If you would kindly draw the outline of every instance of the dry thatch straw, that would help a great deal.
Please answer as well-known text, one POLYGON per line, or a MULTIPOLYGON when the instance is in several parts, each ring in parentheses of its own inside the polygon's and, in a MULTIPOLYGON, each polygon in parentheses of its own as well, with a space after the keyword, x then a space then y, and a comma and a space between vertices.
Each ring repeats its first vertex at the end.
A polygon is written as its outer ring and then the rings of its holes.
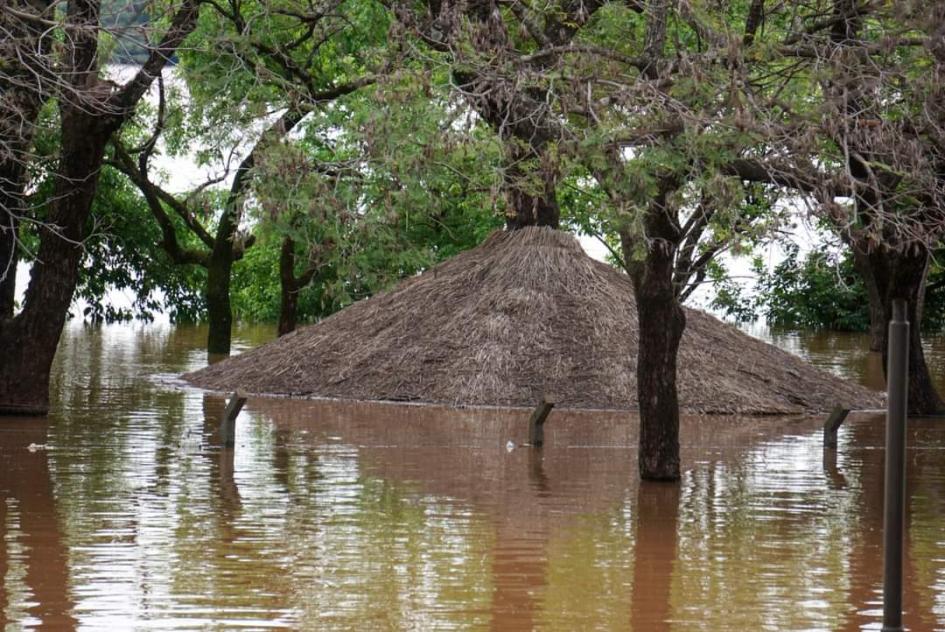
MULTIPOLYGON (((631 282, 624 274, 587 256, 573 235, 539 227, 492 234, 483 244, 404 282, 388 292, 357 303, 326 319, 263 346, 184 376, 195 385, 218 390, 242 389, 250 393, 350 399, 431 402, 459 405, 533 406, 545 393, 554 393, 561 408, 632 409, 636 407, 637 318, 631 282)), ((688 413, 777 414, 826 411, 838 405, 854 408, 878 407, 882 402, 882 395, 805 364, 801 359, 749 336, 703 312, 689 309, 678 361, 680 406, 688 413)))

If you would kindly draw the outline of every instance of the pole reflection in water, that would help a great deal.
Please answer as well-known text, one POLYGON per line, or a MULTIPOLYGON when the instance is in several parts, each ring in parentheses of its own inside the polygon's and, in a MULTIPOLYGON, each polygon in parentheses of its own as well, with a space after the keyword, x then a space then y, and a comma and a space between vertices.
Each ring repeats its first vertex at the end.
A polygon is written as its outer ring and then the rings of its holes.
MULTIPOLYGON (((252 399, 238 419, 236 450, 222 449, 215 435, 226 399, 184 387, 173 377, 204 362, 205 330, 155 327, 72 328, 64 336, 56 366, 53 413, 47 422, 0 419, 0 623, 6 627, 203 629, 233 627, 326 630, 368 629, 851 630, 878 626, 881 614, 882 420, 854 414, 841 428, 837 452, 823 453, 819 419, 683 418, 681 434, 685 475, 679 486, 637 485, 635 424, 627 413, 553 411, 542 451, 505 447, 526 441, 528 411, 515 411, 252 399), (51 448, 29 452, 32 443, 51 448)), ((909 519, 906 536, 905 624, 912 630, 945 629, 945 425, 928 419, 910 423, 908 474, 909 519)), ((870 374, 852 348, 833 338, 798 346, 861 375, 870 374)), ((269 334, 246 331, 236 344, 243 347, 269 334)))
MULTIPOLYGON (((496 528, 496 538, 492 553, 492 573, 494 585, 492 601, 490 626, 492 630, 533 629, 536 623, 536 613, 540 611, 547 582, 547 560, 546 551, 548 532, 543 516, 523 513, 515 514, 515 519, 502 521, 496 528)), ((526 506, 541 510, 540 498, 551 493, 549 480, 544 471, 543 454, 542 449, 526 449, 528 471, 519 474, 529 482, 524 492, 530 497, 526 506)), ((508 481, 514 485, 519 482, 508 481)))

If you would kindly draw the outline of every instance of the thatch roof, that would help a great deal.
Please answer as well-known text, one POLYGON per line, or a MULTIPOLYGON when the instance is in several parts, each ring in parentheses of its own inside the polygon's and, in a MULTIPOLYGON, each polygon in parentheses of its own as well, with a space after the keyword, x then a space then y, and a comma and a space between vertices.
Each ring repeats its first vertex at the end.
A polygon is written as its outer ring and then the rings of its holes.
MULTIPOLYGON (((459 405, 533 406, 546 393, 554 393, 561 408, 635 409, 638 326, 631 282, 626 275, 587 256, 573 236, 546 228, 528 228, 510 232, 496 232, 481 245, 402 283, 390 291, 352 305, 333 316, 260 347, 184 376, 192 384, 216 390, 242 389, 250 393, 350 399, 431 402, 459 405)), ((838 404, 860 409, 882 405, 881 395, 810 366, 797 357, 751 337, 703 312, 689 309, 678 361, 680 404, 686 412, 769 414, 826 411, 838 404)))

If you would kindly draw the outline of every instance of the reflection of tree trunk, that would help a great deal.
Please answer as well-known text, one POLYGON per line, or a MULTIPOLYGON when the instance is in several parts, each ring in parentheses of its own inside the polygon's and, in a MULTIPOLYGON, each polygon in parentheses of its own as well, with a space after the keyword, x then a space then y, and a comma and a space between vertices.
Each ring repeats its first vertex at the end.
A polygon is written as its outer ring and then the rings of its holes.
MULTIPOLYGON (((498 525, 492 561, 493 583, 492 613, 490 629, 495 630, 530 630, 536 628, 536 620, 541 594, 547 585, 547 535, 543 533, 522 534, 522 520, 516 520, 510 525, 507 519, 505 523, 498 525)), ((528 453, 528 466, 529 491, 536 499, 549 494, 550 482, 544 468, 543 452, 539 449, 530 449, 528 453)))
MULTIPOLYGON (((14 499, 20 518, 19 527, 22 533, 22 544, 26 554, 25 583, 31 594, 29 615, 41 621, 39 629, 58 630, 75 629, 77 623, 72 613, 74 606, 69 588, 68 550, 63 542, 46 451, 29 452, 26 447, 31 443, 42 444, 46 442, 47 431, 45 423, 25 426, 18 420, 14 420, 19 425, 17 433, 5 433, 5 447, 11 451, 10 458, 0 459, 0 515, 5 522, 6 499, 14 499)), ((10 564, 5 547, 0 542, 0 578, 5 577, 10 564)), ((0 583, 1 598, 8 602, 10 596, 0 583)))
POLYGON ((216 484, 221 502, 220 521, 224 541, 230 542, 234 539, 232 533, 234 521, 241 511, 241 499, 238 487, 234 477, 235 471, 234 459, 235 448, 222 446, 219 430, 226 405, 226 399, 220 396, 205 394, 203 400, 204 424, 204 434, 210 446, 215 449, 207 455, 210 459, 211 487, 216 484))
POLYGON ((876 390, 885 391, 886 385, 883 364, 883 354, 876 352, 871 352, 866 356, 865 360, 863 378, 863 385, 876 390))
MULTIPOLYGON (((860 630, 869 625, 878 626, 882 618, 884 475, 885 452, 870 447, 884 444, 884 425, 878 416, 872 423, 855 423, 850 426, 851 439, 848 445, 857 453, 848 460, 848 468, 859 466, 859 472, 849 472, 850 477, 858 481, 859 503, 859 520, 852 528, 854 537, 849 547, 848 569, 850 584, 849 604, 850 613, 840 629, 851 632, 860 630)), ((907 629, 915 630, 934 629, 934 614, 920 609, 924 601, 918 591, 915 558, 912 542, 911 500, 915 494, 917 477, 924 475, 922 464, 926 456, 921 454, 914 458, 907 457, 908 471, 906 477, 906 511, 903 556, 903 589, 904 623, 907 629)), ((938 472, 939 465, 937 460, 932 467, 938 472)))
POLYGON ((678 553, 677 539, 680 489, 678 484, 640 483, 637 495, 636 521, 637 531, 634 548, 634 563, 631 620, 631 628, 635 631, 652 631, 669 630, 672 613, 671 594, 674 564, 678 553))
POLYGON ((853 534, 849 548, 848 570, 850 583, 848 600, 850 612, 841 629, 849 631, 859 630, 869 623, 875 623, 877 619, 876 610, 881 612, 882 594, 882 565, 883 545, 882 541, 884 454, 882 450, 864 449, 865 447, 882 444, 884 424, 877 418, 877 423, 849 424, 850 440, 847 447, 857 453, 848 459, 847 475, 858 482, 857 516, 851 528, 853 534), (859 472, 853 470, 859 464, 859 472))
POLYGON ((284 432, 276 432, 274 439, 274 449, 272 467, 274 477, 283 491, 287 494, 292 494, 290 483, 290 471, 291 462, 289 450, 286 441, 286 436, 284 432))

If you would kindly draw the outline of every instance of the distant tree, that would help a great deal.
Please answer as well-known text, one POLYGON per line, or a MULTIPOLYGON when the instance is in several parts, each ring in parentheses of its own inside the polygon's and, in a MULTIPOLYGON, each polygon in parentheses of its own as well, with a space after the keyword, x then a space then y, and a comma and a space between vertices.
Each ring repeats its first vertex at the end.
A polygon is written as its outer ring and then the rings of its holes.
MULTIPOLYGON (((755 258, 752 264, 757 280, 751 292, 745 292, 723 274, 714 277, 715 295, 710 306, 741 322, 750 322, 760 318, 771 326, 783 328, 859 332, 870 332, 871 318, 869 297, 862 279, 856 270, 852 254, 847 250, 815 249, 801 257, 797 246, 789 243, 783 260, 769 270, 761 258, 755 258)), ((935 267, 926 290, 922 327, 929 332, 939 332, 945 324, 945 279, 940 268, 935 267)))

